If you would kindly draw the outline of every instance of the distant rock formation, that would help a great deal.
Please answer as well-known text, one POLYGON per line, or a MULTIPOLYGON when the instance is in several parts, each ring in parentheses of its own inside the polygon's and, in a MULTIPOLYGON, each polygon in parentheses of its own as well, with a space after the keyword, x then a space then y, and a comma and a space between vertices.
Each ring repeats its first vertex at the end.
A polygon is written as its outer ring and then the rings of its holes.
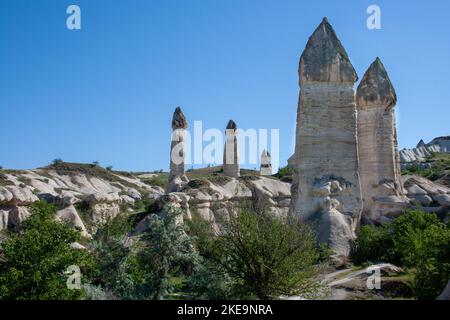
POLYGON ((382 215, 393 214, 401 214, 408 205, 408 201, 404 195, 400 178, 400 166, 398 153, 395 114, 394 110, 397 100, 396 94, 386 71, 380 59, 378 57, 368 69, 358 87, 356 97, 358 112, 358 136, 359 170, 363 200, 363 214, 372 220, 379 220, 382 215))
POLYGON ((318 220, 321 241, 329 244, 336 254, 344 256, 349 254, 352 241, 355 237, 355 230, 359 222, 362 206, 361 192, 358 172, 357 125, 354 85, 358 78, 345 50, 328 21, 326 17, 311 36, 301 57, 299 66, 300 92, 297 117, 296 145, 294 157, 294 172, 292 191, 292 210, 305 220, 318 220))
POLYGON ((271 157, 270 153, 267 150, 263 150, 261 156, 260 175, 268 175, 266 176, 272 175, 272 170, 271 157))
POLYGON ((239 152, 238 148, 237 127, 236 123, 232 120, 230 120, 227 125, 226 130, 226 140, 224 149, 223 170, 224 175, 230 177, 235 178, 240 176, 239 152))
POLYGON ((450 136, 446 136, 433 139, 430 143, 425 144, 423 140, 422 140, 417 144, 416 148, 410 149, 402 149, 400 152, 400 160, 403 167, 407 167, 409 163, 413 163, 424 162, 428 157, 437 152, 450 153, 450 136))
POLYGON ((168 192, 175 192, 180 190, 182 186, 188 182, 188 178, 185 174, 184 162, 185 152, 186 129, 188 128, 188 124, 185 116, 182 111, 180 107, 177 107, 173 114, 172 125, 172 131, 171 147, 170 158, 170 168, 169 181, 167 189, 168 192))

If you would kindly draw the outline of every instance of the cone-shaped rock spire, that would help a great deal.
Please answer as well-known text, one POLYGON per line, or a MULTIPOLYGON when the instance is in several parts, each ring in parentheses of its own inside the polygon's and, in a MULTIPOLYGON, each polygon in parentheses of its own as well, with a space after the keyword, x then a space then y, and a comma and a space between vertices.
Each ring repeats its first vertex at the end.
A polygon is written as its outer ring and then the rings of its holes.
POLYGON ((321 23, 314 32, 309 39, 305 49, 301 56, 299 70, 300 84, 307 81, 314 82, 349 82, 353 83, 357 81, 358 77, 353 67, 345 50, 332 27, 325 17, 321 23))
POLYGON ((173 130, 180 129, 184 129, 188 128, 188 124, 185 116, 182 111, 180 107, 177 107, 174 112, 173 115, 172 124, 172 128, 173 130))
POLYGON ((357 101, 358 107, 379 106, 383 106, 389 109, 394 107, 397 101, 397 97, 394 89, 386 71, 380 59, 378 57, 371 65, 365 74, 357 89, 357 101))

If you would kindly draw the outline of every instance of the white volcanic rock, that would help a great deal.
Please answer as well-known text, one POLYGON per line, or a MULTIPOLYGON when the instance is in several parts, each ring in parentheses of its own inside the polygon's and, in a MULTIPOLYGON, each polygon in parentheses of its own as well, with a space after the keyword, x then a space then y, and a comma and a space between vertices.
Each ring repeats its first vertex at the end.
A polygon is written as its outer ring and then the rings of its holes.
POLYGON ((400 164, 397 146, 397 134, 394 108, 397 100, 396 94, 386 71, 381 61, 378 57, 368 69, 357 89, 358 129, 359 172, 363 199, 363 214, 368 218, 375 221, 384 215, 397 215, 403 213, 409 203, 408 199, 405 197, 400 178, 400 164))
POLYGON ((127 195, 121 195, 120 198, 121 198, 121 202, 126 204, 133 205, 135 204, 135 199, 127 195))
POLYGON ((357 124, 357 113, 355 99, 354 85, 358 78, 347 54, 332 27, 325 18, 309 39, 300 59, 299 69, 300 91, 297 115, 296 145, 294 155, 290 162, 294 164, 294 171, 292 189, 292 211, 297 214, 304 220, 323 218, 322 226, 335 222, 339 224, 328 229, 330 233, 322 232, 320 241, 331 245, 335 243, 333 230, 351 230, 350 233, 343 232, 338 246, 331 248, 337 252, 350 252, 349 244, 344 251, 340 246, 355 238, 355 231, 360 219, 362 204, 361 188, 358 171, 357 124), (329 219, 330 210, 321 208, 322 204, 327 201, 327 196, 336 201, 332 209, 347 217, 343 219, 329 219), (327 183, 335 185, 339 183, 340 189, 327 190, 327 183), (347 228, 342 228, 341 223, 348 223, 347 228))
POLYGON ((9 223, 14 226, 17 227, 31 215, 31 214, 27 207, 21 206, 15 206, 10 210, 9 215, 9 223))
POLYGON ((91 236, 87 231, 85 226, 83 222, 79 216, 78 213, 73 205, 71 205, 63 209, 57 211, 56 216, 56 220, 61 221, 66 223, 70 226, 79 230, 80 230, 82 236, 87 238, 91 238, 91 236))
POLYGON ((88 203, 88 204, 109 203, 120 203, 121 199, 118 193, 107 193, 97 192, 99 193, 95 193, 85 196, 82 200, 88 203))
POLYGON ((0 209, 0 231, 6 229, 7 229, 8 225, 9 217, 9 211, 11 210, 0 209))
POLYGON ((37 196, 33 194, 32 190, 28 187, 23 188, 18 186, 11 186, 9 185, 4 187, 0 187, 0 205, 14 205, 25 206, 39 200, 37 196))
POLYGON ((128 196, 136 200, 141 200, 142 196, 136 189, 132 188, 128 188, 127 193, 128 196))
POLYGON ((415 148, 411 149, 404 149, 400 151, 400 159, 402 163, 421 162, 425 161, 427 157, 429 157, 432 153, 441 152, 450 153, 450 135, 445 137, 440 137, 433 139, 430 143, 426 144, 421 140, 415 148))
POLYGON ((426 207, 430 206, 434 200, 437 204, 442 207, 450 207, 450 188, 431 181, 425 178, 417 176, 404 176, 403 179, 408 198, 413 201, 417 201, 426 207))

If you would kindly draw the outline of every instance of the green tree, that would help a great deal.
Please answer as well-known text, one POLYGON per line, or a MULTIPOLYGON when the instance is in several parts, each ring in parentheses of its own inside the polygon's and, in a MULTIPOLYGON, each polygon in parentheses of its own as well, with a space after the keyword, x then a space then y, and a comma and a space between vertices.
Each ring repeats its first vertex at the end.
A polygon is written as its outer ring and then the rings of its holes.
POLYGON ((90 285, 97 288, 96 293, 102 290, 104 298, 113 299, 138 299, 142 298, 139 287, 143 280, 143 272, 140 267, 137 258, 140 248, 138 241, 133 241, 127 234, 131 229, 129 220, 125 215, 120 215, 108 221, 98 230, 89 244, 89 248, 94 261, 94 266, 93 271, 88 275, 90 279, 90 285))
POLYGON ((20 232, 11 234, 7 240, 1 244, 0 273, 0 299, 34 299, 38 300, 45 299, 56 299, 61 300, 83 298, 83 290, 69 290, 66 284, 68 276, 63 273, 69 266, 74 265, 85 268, 91 264, 87 252, 71 248, 71 243, 79 240, 80 236, 78 231, 54 220, 55 207, 43 202, 37 202, 30 206, 32 214, 24 223, 20 232))
POLYGON ((261 299, 275 298, 281 295, 300 295, 304 297, 314 298, 320 295, 322 287, 316 279, 320 257, 315 235, 310 227, 302 223, 296 216, 290 215, 284 219, 279 218, 268 212, 264 207, 245 205, 238 215, 230 215, 229 219, 222 224, 218 236, 214 241, 211 258, 218 268, 217 272, 223 270, 235 286, 235 290, 243 297, 255 296, 261 299))
POLYGON ((139 256, 139 262, 142 268, 146 270, 145 277, 145 281, 146 295, 152 299, 163 299, 176 290, 179 284, 178 277, 192 274, 200 261, 198 254, 194 249, 192 239, 186 232, 186 227, 183 223, 179 223, 177 220, 180 214, 179 210, 166 206, 163 215, 159 215, 153 214, 149 216, 148 223, 148 230, 142 237, 144 247, 139 256))
POLYGON ((423 299, 434 299, 444 288, 450 277, 450 228, 439 220, 436 215, 418 210, 408 210, 406 213, 392 222, 379 227, 367 226, 362 227, 357 238, 354 259, 355 263, 363 263, 367 261, 383 260, 406 267, 412 275, 410 285, 417 297, 423 299))

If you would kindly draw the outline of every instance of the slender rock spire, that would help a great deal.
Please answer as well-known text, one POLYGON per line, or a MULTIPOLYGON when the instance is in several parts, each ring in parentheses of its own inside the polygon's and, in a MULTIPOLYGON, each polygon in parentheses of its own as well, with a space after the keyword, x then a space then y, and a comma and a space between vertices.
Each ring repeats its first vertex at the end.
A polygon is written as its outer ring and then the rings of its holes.
POLYGON ((230 120, 227 125, 226 130, 226 141, 224 151, 223 169, 224 175, 235 178, 240 176, 240 170, 238 148, 237 131, 237 127, 236 123, 232 120, 230 120))
POLYGON ((377 58, 368 69, 358 87, 356 96, 358 112, 358 135, 359 169, 361 181, 363 200, 363 215, 371 221, 379 221, 381 217, 390 214, 394 215, 403 212, 407 204, 407 200, 404 196, 400 175, 400 167, 397 143, 397 137, 395 115, 394 109, 397 99, 395 91, 381 60, 377 58))
POLYGON ((181 190, 182 186, 189 181, 185 174, 184 162, 185 152, 185 148, 186 130, 188 126, 187 120, 180 107, 177 107, 173 113, 172 124, 172 137, 171 141, 170 164, 170 170, 169 181, 167 191, 170 192, 175 192, 181 190))

